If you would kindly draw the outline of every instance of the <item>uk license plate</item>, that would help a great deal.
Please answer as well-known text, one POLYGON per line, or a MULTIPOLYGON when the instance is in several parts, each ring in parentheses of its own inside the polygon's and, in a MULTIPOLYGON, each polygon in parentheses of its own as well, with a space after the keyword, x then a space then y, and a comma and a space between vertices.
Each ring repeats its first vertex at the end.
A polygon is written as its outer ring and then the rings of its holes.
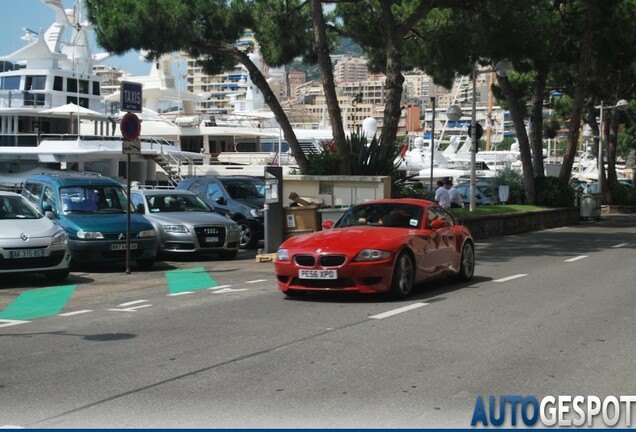
POLYGON ((302 279, 329 279, 329 280, 338 278, 336 270, 308 270, 301 269, 299 272, 299 278, 302 279))
POLYGON ((206 244, 207 243, 218 243, 219 241, 219 237, 205 237, 206 244))
MULTIPOLYGON (((110 247, 111 250, 126 250, 126 244, 124 243, 122 244, 112 244, 110 247)), ((137 249, 138 246, 137 243, 130 243, 130 249, 132 250, 137 249)))
POLYGON ((9 257, 13 259, 26 258, 32 258, 43 257, 45 254, 43 249, 26 249, 23 250, 10 251, 9 257))

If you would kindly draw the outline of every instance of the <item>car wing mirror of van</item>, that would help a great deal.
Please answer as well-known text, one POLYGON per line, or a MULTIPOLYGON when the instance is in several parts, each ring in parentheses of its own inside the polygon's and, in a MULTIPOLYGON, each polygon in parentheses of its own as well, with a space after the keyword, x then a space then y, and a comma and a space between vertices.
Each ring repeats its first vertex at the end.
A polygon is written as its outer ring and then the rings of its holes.
POLYGON ((333 228, 334 224, 334 221, 330 220, 326 220, 328 221, 324 221, 321 226, 322 226, 323 229, 329 229, 333 228))
POLYGON ((216 203, 222 205, 226 205, 227 203, 226 199, 224 197, 220 197, 215 200, 216 203))
POLYGON ((53 210, 51 205, 49 204, 43 204, 42 206, 42 210, 45 214, 47 212, 52 212, 53 210))
POLYGON ((142 203, 138 203, 140 204, 137 204, 135 209, 138 214, 145 214, 145 205, 142 203))
POLYGON ((44 212, 44 216, 52 220, 55 219, 55 213, 53 211, 49 210, 44 212))

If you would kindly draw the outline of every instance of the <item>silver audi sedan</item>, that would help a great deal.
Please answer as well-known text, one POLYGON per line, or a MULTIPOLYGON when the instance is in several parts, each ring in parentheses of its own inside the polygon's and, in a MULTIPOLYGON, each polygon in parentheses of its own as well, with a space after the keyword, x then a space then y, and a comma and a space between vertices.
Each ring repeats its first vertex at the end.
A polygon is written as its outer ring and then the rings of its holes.
POLYGON ((41 214, 22 196, 12 192, 0 191, 0 274, 13 273, 42 273, 48 279, 55 282, 64 280, 69 275, 70 256, 68 244, 68 238, 63 228, 52 220, 53 214, 45 216, 41 214))
POLYGON ((152 224, 156 230, 159 244, 159 252, 168 253, 215 253, 223 259, 234 259, 239 251, 240 229, 238 224, 226 217, 215 212, 194 193, 186 190, 138 189, 132 189, 131 198, 137 212, 145 216, 152 224))

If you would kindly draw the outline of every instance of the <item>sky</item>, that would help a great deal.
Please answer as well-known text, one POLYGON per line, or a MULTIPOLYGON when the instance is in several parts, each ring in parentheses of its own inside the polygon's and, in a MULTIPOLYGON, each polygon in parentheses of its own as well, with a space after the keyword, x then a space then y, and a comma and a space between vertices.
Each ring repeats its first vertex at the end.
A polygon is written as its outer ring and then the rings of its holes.
MULTIPOLYGON (((0 0, 2 14, 0 14, 0 56, 7 55, 27 44, 21 38, 25 32, 21 29, 26 27, 37 32, 47 29, 54 21, 54 11, 40 0, 0 0)), ((121 57, 110 57, 101 63, 116 66, 134 75, 147 75, 150 69, 150 64, 139 60, 139 53, 132 51, 121 57)), ((66 8, 73 8, 75 0, 61 0, 66 8)), ((94 43, 91 48, 93 53, 105 51, 94 43)), ((65 35, 70 37, 70 31, 66 30, 65 35)))

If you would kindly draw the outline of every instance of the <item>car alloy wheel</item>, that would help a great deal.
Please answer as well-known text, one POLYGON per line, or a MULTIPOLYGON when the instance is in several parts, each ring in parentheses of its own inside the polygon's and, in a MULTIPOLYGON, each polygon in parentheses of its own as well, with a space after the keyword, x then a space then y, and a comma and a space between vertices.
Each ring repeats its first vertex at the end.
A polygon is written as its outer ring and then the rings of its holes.
POLYGON ((458 275, 458 279, 464 281, 468 281, 473 277, 475 265, 475 258, 473 246, 471 242, 465 242, 462 250, 462 254, 460 260, 460 269, 458 275))
POLYGON ((257 241, 258 241, 255 237, 254 233, 248 222, 244 220, 237 221, 240 229, 240 233, 239 246, 244 249, 250 249, 256 247, 257 241))
POLYGON ((403 252, 397 257, 394 271, 392 279, 391 294, 396 298, 400 299, 408 297, 412 292, 414 280, 414 267, 412 257, 407 253, 403 252))

